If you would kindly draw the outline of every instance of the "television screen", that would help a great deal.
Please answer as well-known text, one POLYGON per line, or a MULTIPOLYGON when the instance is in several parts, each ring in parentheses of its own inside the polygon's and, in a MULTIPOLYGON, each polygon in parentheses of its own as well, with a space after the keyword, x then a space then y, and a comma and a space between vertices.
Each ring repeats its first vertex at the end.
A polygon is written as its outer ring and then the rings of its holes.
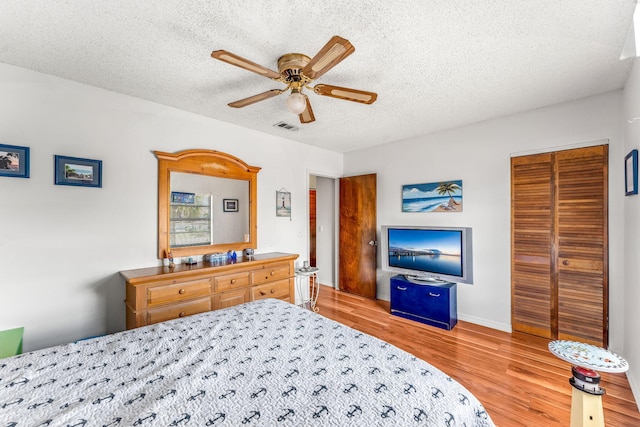
POLYGON ((390 266, 450 275, 462 276, 462 254, 461 231, 406 229, 389 229, 389 262, 390 266))
POLYGON ((410 275, 417 279, 431 278, 472 284, 471 246, 471 228, 444 227, 438 228, 431 227, 393 226, 383 226, 383 237, 385 241, 383 248, 386 252, 384 262, 386 269, 410 275))

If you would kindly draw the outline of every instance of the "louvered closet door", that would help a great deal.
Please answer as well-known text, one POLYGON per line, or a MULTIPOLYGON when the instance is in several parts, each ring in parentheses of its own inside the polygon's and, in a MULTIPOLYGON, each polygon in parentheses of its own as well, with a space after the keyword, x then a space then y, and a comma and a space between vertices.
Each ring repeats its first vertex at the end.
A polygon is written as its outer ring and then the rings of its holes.
POLYGON ((608 165, 607 145, 512 158, 512 329, 551 339, 564 339, 580 341, 606 347, 608 343, 608 274, 607 205, 608 165))
POLYGON ((552 314, 554 302, 551 293, 551 259, 553 227, 552 201, 553 197, 552 177, 553 171, 552 157, 549 153, 531 156, 517 157, 511 159, 512 248, 512 330, 519 331, 552 339, 552 314))
POLYGON ((607 212, 608 198, 607 185, 608 165, 607 146, 599 146, 575 150, 564 151, 556 153, 557 186, 556 201, 558 316, 558 333, 557 338, 585 342, 600 346, 607 346, 608 288, 607 255, 608 251, 607 232, 607 212))

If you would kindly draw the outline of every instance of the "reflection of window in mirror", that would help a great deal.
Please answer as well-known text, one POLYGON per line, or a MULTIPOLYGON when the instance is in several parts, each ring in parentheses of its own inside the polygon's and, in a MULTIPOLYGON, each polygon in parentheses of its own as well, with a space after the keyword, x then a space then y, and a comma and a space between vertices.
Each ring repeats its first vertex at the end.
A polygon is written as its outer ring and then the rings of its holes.
POLYGON ((249 181, 223 178, 189 173, 170 172, 170 192, 172 196, 170 218, 170 246, 174 248, 179 247, 208 245, 218 242, 243 242, 249 233, 249 181), (237 200, 236 206, 237 210, 231 211, 225 211, 224 199, 232 199, 237 200), (176 193, 191 194, 195 196, 173 197, 176 193), (187 201, 192 203, 177 203, 187 201))

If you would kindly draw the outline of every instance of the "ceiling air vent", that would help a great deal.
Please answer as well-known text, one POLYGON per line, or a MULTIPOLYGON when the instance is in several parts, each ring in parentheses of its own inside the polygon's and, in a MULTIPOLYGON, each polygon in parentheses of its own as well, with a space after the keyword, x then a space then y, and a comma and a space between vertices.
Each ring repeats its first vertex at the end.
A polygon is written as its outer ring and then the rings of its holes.
POLYGON ((286 123, 281 121, 273 125, 274 127, 278 127, 291 131, 298 131, 299 129, 297 126, 286 123))

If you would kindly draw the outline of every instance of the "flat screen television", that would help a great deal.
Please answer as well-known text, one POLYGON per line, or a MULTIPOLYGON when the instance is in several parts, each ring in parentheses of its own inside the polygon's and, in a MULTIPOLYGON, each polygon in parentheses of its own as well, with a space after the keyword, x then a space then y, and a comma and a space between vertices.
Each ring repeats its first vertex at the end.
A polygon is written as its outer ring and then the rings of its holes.
POLYGON ((410 279, 434 282, 444 281, 473 284, 472 235, 472 229, 467 227, 394 226, 382 226, 381 240, 383 269, 405 275, 410 279))

